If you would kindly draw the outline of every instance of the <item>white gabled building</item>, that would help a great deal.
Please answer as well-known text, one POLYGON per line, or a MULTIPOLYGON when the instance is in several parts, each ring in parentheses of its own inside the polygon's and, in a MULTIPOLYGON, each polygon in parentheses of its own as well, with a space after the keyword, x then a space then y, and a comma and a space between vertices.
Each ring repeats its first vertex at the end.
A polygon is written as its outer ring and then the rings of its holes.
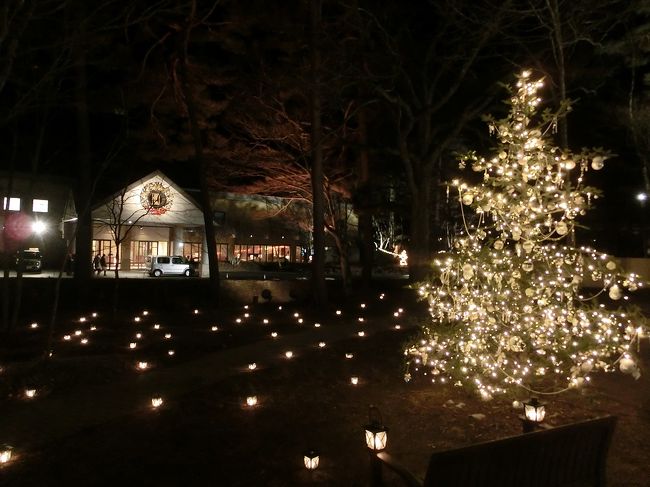
MULTIPOLYGON (((117 247, 119 243, 119 265, 121 270, 144 269, 147 255, 176 255, 189 256, 201 262, 201 275, 207 275, 208 269, 203 214, 197 201, 190 194, 191 190, 183 190, 161 171, 155 171, 124 188, 94 207, 92 211, 93 229, 93 254, 105 254, 111 268, 116 265, 117 247)), ((217 243, 215 251, 219 261, 231 263, 248 262, 308 262, 310 213, 298 204, 288 205, 286 200, 280 198, 232 193, 216 193, 211 196, 217 243)))
POLYGON ((94 207, 92 211, 93 231, 93 253, 106 254, 110 268, 116 265, 117 245, 120 245, 119 253, 120 269, 125 270, 144 268, 146 255, 176 255, 191 256, 201 261, 207 261, 202 254, 202 249, 206 248, 204 240, 204 225, 203 214, 197 202, 186 192, 160 171, 155 171, 124 188, 94 207))

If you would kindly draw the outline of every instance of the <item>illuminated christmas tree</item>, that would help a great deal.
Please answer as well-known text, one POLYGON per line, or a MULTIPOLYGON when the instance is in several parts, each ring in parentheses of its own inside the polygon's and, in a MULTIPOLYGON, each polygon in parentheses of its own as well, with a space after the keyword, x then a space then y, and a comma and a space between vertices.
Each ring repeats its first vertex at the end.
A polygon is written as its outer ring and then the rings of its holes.
POLYGON ((408 358, 407 381, 415 372, 428 376, 432 382, 469 386, 486 399, 521 387, 536 394, 557 393, 583 384, 596 371, 611 371, 617 368, 638 378, 640 373, 633 353, 646 325, 645 319, 635 310, 612 309, 611 302, 628 298, 623 294, 642 286, 637 276, 624 274, 615 259, 591 249, 570 244, 576 218, 585 213, 599 193, 583 183, 588 170, 601 170, 608 155, 602 150, 584 150, 574 154, 554 146, 549 138, 561 113, 539 112, 541 80, 530 80, 530 72, 523 72, 518 78, 509 100, 510 112, 503 120, 489 120, 489 131, 496 136, 498 143, 491 158, 483 158, 471 153, 460 160, 461 169, 469 164, 482 180, 477 185, 456 181, 452 185, 458 196, 464 228, 449 251, 435 260, 436 275, 432 282, 422 285, 419 293, 429 301, 432 321, 423 327, 421 336, 404 351, 408 358))

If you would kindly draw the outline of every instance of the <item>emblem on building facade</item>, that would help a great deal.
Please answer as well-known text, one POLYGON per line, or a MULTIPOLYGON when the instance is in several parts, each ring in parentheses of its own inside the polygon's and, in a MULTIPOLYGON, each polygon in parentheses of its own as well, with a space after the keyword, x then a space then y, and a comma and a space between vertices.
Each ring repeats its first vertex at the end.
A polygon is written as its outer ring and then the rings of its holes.
POLYGON ((140 201, 143 208, 148 211, 149 214, 157 215, 161 215, 167 212, 171 208, 173 201, 173 195, 170 187, 165 185, 161 182, 156 181, 144 185, 140 194, 140 201))

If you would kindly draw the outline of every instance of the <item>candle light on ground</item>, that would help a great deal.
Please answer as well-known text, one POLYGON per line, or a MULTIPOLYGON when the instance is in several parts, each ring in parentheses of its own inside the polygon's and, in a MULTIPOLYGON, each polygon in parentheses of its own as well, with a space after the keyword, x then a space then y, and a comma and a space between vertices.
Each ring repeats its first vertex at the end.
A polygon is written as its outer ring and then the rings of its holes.
POLYGON ((0 464, 4 464, 9 462, 11 460, 12 456, 12 452, 13 448, 11 446, 5 445, 0 448, 0 464))

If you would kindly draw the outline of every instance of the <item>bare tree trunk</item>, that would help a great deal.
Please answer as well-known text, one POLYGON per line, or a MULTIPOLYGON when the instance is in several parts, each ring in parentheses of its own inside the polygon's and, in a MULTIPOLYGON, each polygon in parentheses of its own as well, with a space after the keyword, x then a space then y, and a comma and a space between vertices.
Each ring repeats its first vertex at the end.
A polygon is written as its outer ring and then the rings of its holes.
POLYGON ((196 1, 192 1, 192 9, 179 53, 180 57, 179 67, 180 81, 180 87, 186 104, 194 148, 194 153, 200 185, 200 200, 203 214, 208 258, 211 305, 214 310, 218 306, 220 286, 218 260, 216 252, 216 237, 213 214, 208 185, 208 166, 204 156, 200 129, 197 117, 196 105, 190 83, 188 69, 188 56, 187 51, 190 35, 196 12, 196 1))
POLYGON ((644 126, 639 127, 639 123, 636 116, 635 102, 634 102, 636 86, 636 58, 632 63, 632 73, 630 87, 628 95, 628 113, 630 130, 634 144, 636 154, 640 161, 644 187, 646 194, 650 194, 650 160, 643 149, 646 145, 641 142, 639 134, 639 130, 643 130, 644 126))
MULTIPOLYGON (((92 221, 89 209, 92 186, 92 161, 90 149, 90 130, 87 99, 86 58, 84 50, 84 22, 79 22, 80 32, 72 34, 76 39, 75 57, 76 59, 75 96, 77 129, 78 181, 75 193, 75 205, 78 213, 75 250, 76 254, 74 276, 78 291, 82 298, 86 295, 92 275, 91 263, 92 259, 92 221)), ((78 18, 83 19, 84 14, 83 1, 76 5, 78 18)))
POLYGON ((314 303, 321 305, 327 303, 327 294, 324 269, 325 259, 325 222, 324 215, 325 207, 323 161, 320 86, 320 69, 321 59, 319 46, 321 22, 321 0, 311 0, 311 63, 312 91, 311 100, 312 122, 311 132, 312 160, 311 176, 313 197, 313 225, 314 251, 312 265, 312 290, 314 303))
POLYGON ((429 164, 423 164, 421 173, 418 179, 420 181, 418 190, 412 194, 411 205, 411 223, 410 240, 408 252, 409 278, 411 282, 419 282, 425 280, 430 273, 431 265, 430 247, 431 217, 431 188, 432 166, 429 164))
POLYGON ((347 295, 351 292, 351 274, 350 269, 349 256, 346 248, 344 240, 337 234, 333 233, 332 235, 335 241, 336 246, 339 257, 339 263, 341 274, 341 276, 344 292, 347 295))
MULTIPOLYGON (((0 257, 3 271, 2 294, 2 329, 7 332, 10 326, 11 290, 9 285, 10 281, 10 270, 12 257, 11 252, 13 249, 10 245, 10 240, 7 235, 6 225, 4 223, 1 230, 2 236, 0 257)), ((15 134, 12 155, 10 162, 8 181, 7 195, 2 207, 3 221, 5 223, 9 212, 8 210, 13 190, 16 145, 15 134)))
MULTIPOLYGON (((562 20, 557 0, 547 0, 547 6, 550 15, 553 28, 551 35, 551 40, 555 62, 558 72, 558 84, 561 105, 567 101, 566 72, 564 45, 564 39, 562 30, 562 20)), ((561 148, 568 149, 568 122, 566 117, 561 117, 558 121, 558 130, 561 148)))
POLYGON ((359 173, 358 177, 359 183, 358 188, 360 195, 357 208, 358 218, 358 236, 360 244, 361 275, 362 285, 367 288, 370 284, 372 277, 372 271, 374 259, 374 245, 373 236, 372 215, 369 207, 370 203, 370 198, 368 193, 369 187, 369 159, 367 135, 367 121, 365 108, 361 107, 358 114, 360 151, 359 156, 359 173))

